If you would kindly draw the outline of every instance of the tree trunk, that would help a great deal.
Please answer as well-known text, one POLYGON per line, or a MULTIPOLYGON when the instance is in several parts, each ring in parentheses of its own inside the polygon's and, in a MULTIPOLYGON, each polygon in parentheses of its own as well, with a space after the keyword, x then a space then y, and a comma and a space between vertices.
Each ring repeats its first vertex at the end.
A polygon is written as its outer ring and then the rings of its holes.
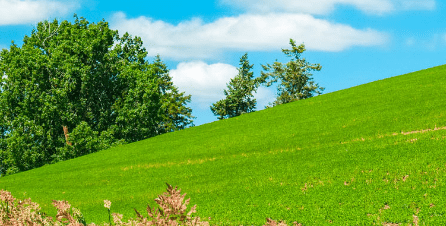
POLYGON ((69 139, 69 135, 67 126, 63 126, 64 135, 65 135, 66 144, 69 144, 67 145, 72 146, 72 143, 67 139, 69 139))

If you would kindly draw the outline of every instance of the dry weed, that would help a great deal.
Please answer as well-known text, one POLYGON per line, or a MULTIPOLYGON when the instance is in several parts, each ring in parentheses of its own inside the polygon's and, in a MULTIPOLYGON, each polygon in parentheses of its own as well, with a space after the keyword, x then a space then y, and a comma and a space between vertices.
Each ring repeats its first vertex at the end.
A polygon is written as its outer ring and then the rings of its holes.
MULTIPOLYGON (((55 218, 47 217, 41 212, 38 204, 31 202, 31 199, 21 200, 16 200, 9 191, 0 190, 0 197, 1 201, 0 206, 0 225, 9 226, 20 226, 24 225, 35 226, 52 225, 57 226, 61 225, 74 226, 82 226, 86 225, 85 221, 81 213, 78 209, 72 208, 70 204, 66 201, 59 201, 53 200, 53 204, 57 209, 57 214, 55 218)), ((180 194, 181 190, 168 184, 167 192, 155 199, 156 203, 160 206, 156 208, 147 207, 147 217, 142 216, 135 208, 137 219, 131 219, 126 222, 122 222, 123 215, 118 213, 113 213, 113 224, 119 226, 140 226, 151 225, 164 226, 185 225, 190 226, 209 225, 209 222, 201 221, 199 217, 192 217, 191 215, 196 212, 196 205, 186 212, 190 199, 185 200, 186 194, 180 194)), ((104 207, 107 208, 110 215, 110 210, 111 202, 108 200, 104 200, 104 207)), ((93 223, 88 226, 96 225, 93 223)))
MULTIPOLYGON (((160 206, 154 209, 147 205, 147 217, 142 215, 135 209, 136 215, 136 219, 131 219, 126 222, 122 221, 124 215, 117 213, 110 213, 111 202, 108 200, 104 200, 104 207, 108 210, 109 216, 109 223, 103 223, 100 225, 112 225, 111 218, 112 217, 114 226, 147 226, 151 225, 158 226, 175 226, 179 225, 192 226, 208 226, 209 222, 203 221, 198 217, 192 217, 192 213, 196 213, 196 204, 188 212, 187 209, 190 199, 185 200, 186 194, 181 194, 181 190, 168 184, 167 192, 157 197, 154 201, 160 206)), ((9 191, 0 190, 0 225, 5 226, 83 226, 87 225, 82 214, 78 209, 74 208, 66 201, 59 201, 53 200, 53 204, 57 209, 57 215, 54 219, 41 212, 38 204, 30 201, 32 199, 21 200, 15 199, 9 191)), ((288 226, 284 221, 277 221, 267 218, 266 226, 288 226)), ((293 226, 301 226, 301 223, 293 222, 293 226)), ((87 226, 96 226, 92 223, 87 226)))

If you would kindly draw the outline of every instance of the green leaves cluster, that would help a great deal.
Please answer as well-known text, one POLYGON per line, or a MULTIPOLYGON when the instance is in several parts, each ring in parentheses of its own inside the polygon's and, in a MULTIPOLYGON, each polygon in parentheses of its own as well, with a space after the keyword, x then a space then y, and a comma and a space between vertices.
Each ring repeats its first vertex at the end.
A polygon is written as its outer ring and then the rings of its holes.
POLYGON ((306 50, 304 44, 296 46, 295 41, 290 38, 291 49, 282 49, 282 52, 288 57, 292 58, 288 63, 284 64, 277 61, 272 64, 262 65, 263 70, 260 77, 254 78, 253 72, 249 72, 254 66, 249 64, 247 57, 247 53, 241 57, 240 62, 239 72, 237 76, 231 80, 227 86, 228 90, 224 90, 225 98, 215 103, 210 107, 212 112, 220 119, 235 117, 245 113, 253 112, 256 106, 256 101, 253 97, 253 92, 256 92, 259 86, 264 84, 268 87, 279 81, 277 88, 277 99, 270 105, 274 106, 312 97, 316 94, 321 94, 324 88, 313 82, 311 71, 319 71, 323 68, 318 64, 311 64, 307 62, 305 58, 301 58, 301 54, 306 50))
POLYGON ((172 79, 169 75, 169 71, 166 66, 161 60, 159 56, 157 56, 153 64, 155 73, 158 79, 158 82, 161 95, 161 100, 160 98, 161 105, 160 110, 162 119, 159 124, 158 128, 160 133, 170 132, 178 130, 183 129, 190 125, 193 125, 192 109, 185 105, 191 101, 191 95, 186 95, 180 92, 177 87, 173 85, 172 79))
POLYGON ((272 80, 267 83, 267 86, 271 86, 275 82, 280 82, 278 85, 278 91, 276 100, 271 104, 274 106, 291 102, 312 97, 316 94, 322 94, 324 88, 313 82, 312 71, 319 71, 323 68, 318 64, 311 64, 307 62, 305 58, 301 58, 301 54, 306 50, 304 44, 297 46, 294 40, 290 38, 291 49, 282 49, 282 52, 288 57, 292 58, 286 65, 276 61, 272 64, 262 65, 264 72, 262 72, 262 76, 272 77, 272 80))
POLYGON ((248 55, 246 52, 240 59, 240 67, 238 68, 239 74, 234 78, 230 82, 227 86, 228 89, 224 91, 226 98, 219 101, 211 105, 211 110, 215 115, 219 115, 219 119, 229 118, 233 117, 238 116, 244 113, 248 113, 254 111, 256 103, 256 101, 253 97, 253 92, 255 92, 260 85, 266 82, 266 77, 254 78, 254 73, 249 71, 254 67, 249 64, 248 55))
POLYGON ((173 85, 167 68, 158 56, 152 64, 146 61, 147 53, 140 38, 133 38, 127 33, 120 37, 117 31, 110 29, 107 22, 101 21, 96 24, 76 17, 75 22, 44 21, 39 23, 30 36, 25 36, 21 47, 13 43, 9 50, 4 49, 0 55, 0 147, 1 174, 9 174, 34 168, 50 163, 75 157, 100 150, 117 144, 137 141, 160 134, 184 128, 192 123, 191 109, 185 106, 191 99, 182 93, 173 85), (69 135, 65 136, 63 126, 69 129, 69 135))

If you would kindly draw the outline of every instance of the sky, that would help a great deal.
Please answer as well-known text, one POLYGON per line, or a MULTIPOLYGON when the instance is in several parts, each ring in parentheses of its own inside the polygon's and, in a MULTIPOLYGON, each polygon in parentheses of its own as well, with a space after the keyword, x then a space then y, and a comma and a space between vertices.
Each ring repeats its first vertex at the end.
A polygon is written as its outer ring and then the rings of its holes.
MULTIPOLYGON (((147 60, 152 61, 158 53, 168 66, 175 85, 183 92, 192 95, 192 101, 187 105, 193 109, 194 122, 196 126, 217 120, 210 110, 211 104, 225 97, 223 91, 230 79, 236 76, 240 58, 247 52, 255 76, 260 76, 261 64, 272 63, 277 60, 284 63, 290 60, 281 52, 281 48, 289 48, 290 37, 299 44, 304 43, 307 49, 301 56, 311 63, 320 63, 322 70, 313 74, 314 81, 325 88, 324 94, 386 78, 445 64, 446 56, 446 1, 442 0, 244 0, 186 1, 182 0, 146 1, 83 0, 79 1, 55 0, 0 0, 0 49, 4 48, 8 49, 12 41, 21 46, 24 35, 29 35, 39 21, 56 19, 74 21, 73 14, 86 18, 89 22, 96 23, 103 19, 121 35, 127 32, 133 36, 140 36, 149 54, 147 60)), ((257 110, 261 110, 277 97, 275 87, 260 87, 255 95, 257 102, 257 110)))

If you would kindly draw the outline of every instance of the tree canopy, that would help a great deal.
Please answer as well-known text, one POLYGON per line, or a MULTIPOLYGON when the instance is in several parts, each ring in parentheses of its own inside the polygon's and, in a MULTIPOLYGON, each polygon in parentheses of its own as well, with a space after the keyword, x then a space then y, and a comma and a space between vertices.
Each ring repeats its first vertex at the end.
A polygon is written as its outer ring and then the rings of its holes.
POLYGON ((110 29, 107 22, 89 23, 86 19, 75 16, 74 24, 67 21, 41 21, 29 36, 25 36, 21 47, 13 43, 8 50, 4 49, 0 54, 0 130, 0 148, 1 174, 10 174, 97 151, 117 144, 137 141, 160 134, 184 128, 192 124, 191 108, 186 106, 191 98, 178 90, 171 81, 167 67, 158 56, 152 64, 146 60, 147 53, 140 38, 131 36, 127 33, 120 37, 117 31, 110 29))
POLYGON ((312 71, 319 71, 323 68, 318 64, 311 64, 307 62, 305 58, 301 58, 301 54, 306 50, 304 44, 297 46, 294 40, 290 38, 291 49, 282 49, 282 52, 288 57, 292 58, 288 63, 284 64, 276 61, 272 64, 262 65, 264 71, 262 71, 262 76, 269 77, 273 79, 266 84, 270 86, 274 83, 280 81, 277 88, 278 92, 276 100, 272 104, 272 106, 283 104, 298 100, 309 98, 317 94, 321 94, 324 89, 314 82, 312 76, 312 71))
POLYGON ((241 57, 237 75, 233 78, 231 80, 229 84, 227 84, 227 89, 224 90, 225 99, 220 100, 213 104, 210 108, 214 115, 218 115, 218 119, 230 118, 233 117, 238 116, 244 113, 248 113, 254 111, 256 104, 253 94, 261 84, 266 82, 266 77, 254 78, 254 73, 250 71, 254 66, 249 64, 248 55, 247 53, 241 57))

